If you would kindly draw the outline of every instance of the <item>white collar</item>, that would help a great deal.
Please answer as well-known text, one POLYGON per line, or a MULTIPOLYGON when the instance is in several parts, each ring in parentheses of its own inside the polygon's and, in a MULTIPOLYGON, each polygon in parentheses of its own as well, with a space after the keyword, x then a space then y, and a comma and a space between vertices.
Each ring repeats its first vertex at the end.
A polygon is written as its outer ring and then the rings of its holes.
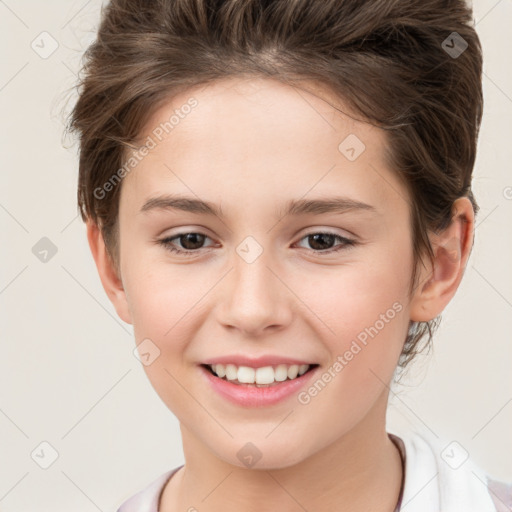
POLYGON ((488 477, 468 456, 467 452, 460 443, 455 441, 449 442, 444 442, 436 438, 426 430, 421 432, 397 432, 387 431, 400 438, 404 445, 406 466, 404 488, 400 512, 496 512, 496 508, 488 490, 488 477))

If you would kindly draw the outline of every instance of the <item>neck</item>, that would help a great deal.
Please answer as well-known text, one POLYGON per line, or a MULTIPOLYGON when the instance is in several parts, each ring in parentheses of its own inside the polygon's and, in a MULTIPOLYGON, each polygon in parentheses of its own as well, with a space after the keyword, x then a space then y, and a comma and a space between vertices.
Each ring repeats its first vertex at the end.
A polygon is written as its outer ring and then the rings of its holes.
POLYGON ((285 468, 272 469, 240 468, 211 455, 208 449, 183 424, 181 429, 186 463, 172 478, 162 494, 161 512, 198 509, 202 512, 233 512, 241 510, 248 512, 261 512, 277 510, 292 512, 311 510, 322 512, 336 510, 340 512, 355 512, 371 510, 381 512, 394 512, 398 499, 402 478, 401 458, 397 448, 388 436, 385 427, 387 396, 365 419, 333 443, 296 464, 285 468))

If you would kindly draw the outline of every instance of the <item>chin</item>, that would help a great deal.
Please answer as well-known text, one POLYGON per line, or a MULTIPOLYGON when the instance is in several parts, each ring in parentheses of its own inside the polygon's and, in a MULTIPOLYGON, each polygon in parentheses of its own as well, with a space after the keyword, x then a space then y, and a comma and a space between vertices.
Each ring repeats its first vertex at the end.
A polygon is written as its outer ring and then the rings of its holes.
POLYGON ((308 458, 312 454, 304 452, 304 445, 301 450, 297 450, 297 446, 302 444, 300 441, 296 442, 289 438, 285 439, 276 437, 276 439, 271 441, 267 439, 239 442, 231 440, 230 447, 226 447, 229 453, 218 452, 220 446, 212 447, 212 452, 216 453, 219 458, 232 465, 243 469, 266 470, 275 470, 284 469, 299 464, 308 458))

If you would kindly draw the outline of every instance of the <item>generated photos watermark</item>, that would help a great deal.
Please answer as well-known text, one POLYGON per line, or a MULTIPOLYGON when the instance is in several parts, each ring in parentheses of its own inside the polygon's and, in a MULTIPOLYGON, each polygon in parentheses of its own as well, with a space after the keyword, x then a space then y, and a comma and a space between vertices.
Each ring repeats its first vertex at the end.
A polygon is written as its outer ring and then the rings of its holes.
POLYGON ((130 172, 164 139, 165 135, 169 134, 185 117, 191 113, 193 108, 197 107, 198 103, 197 99, 190 97, 186 103, 177 108, 167 121, 160 123, 151 133, 146 139, 144 144, 131 154, 132 156, 100 187, 96 187, 93 192, 94 197, 99 200, 104 199, 121 181, 130 172))
POLYGON ((394 317, 404 309, 400 302, 396 301, 386 312, 379 315, 379 319, 375 321, 373 325, 362 330, 351 343, 350 347, 341 355, 338 355, 335 362, 325 371, 320 376, 308 389, 300 392, 297 397, 298 402, 303 405, 306 405, 324 389, 328 383, 332 381, 368 344, 369 338, 373 339, 394 317))

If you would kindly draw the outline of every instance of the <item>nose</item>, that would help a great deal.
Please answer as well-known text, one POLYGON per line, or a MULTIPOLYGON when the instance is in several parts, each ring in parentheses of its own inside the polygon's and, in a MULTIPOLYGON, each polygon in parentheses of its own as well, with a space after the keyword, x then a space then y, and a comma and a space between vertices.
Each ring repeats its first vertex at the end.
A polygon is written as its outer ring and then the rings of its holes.
POLYGON ((237 254, 233 259, 233 268, 226 278, 225 286, 222 291, 222 301, 218 309, 218 321, 227 328, 239 330, 245 337, 257 337, 270 332, 280 330, 287 326, 291 321, 293 315, 292 308, 293 294, 286 285, 286 280, 284 276, 280 275, 279 266, 272 261, 268 251, 264 251, 259 257, 250 263, 237 254))

